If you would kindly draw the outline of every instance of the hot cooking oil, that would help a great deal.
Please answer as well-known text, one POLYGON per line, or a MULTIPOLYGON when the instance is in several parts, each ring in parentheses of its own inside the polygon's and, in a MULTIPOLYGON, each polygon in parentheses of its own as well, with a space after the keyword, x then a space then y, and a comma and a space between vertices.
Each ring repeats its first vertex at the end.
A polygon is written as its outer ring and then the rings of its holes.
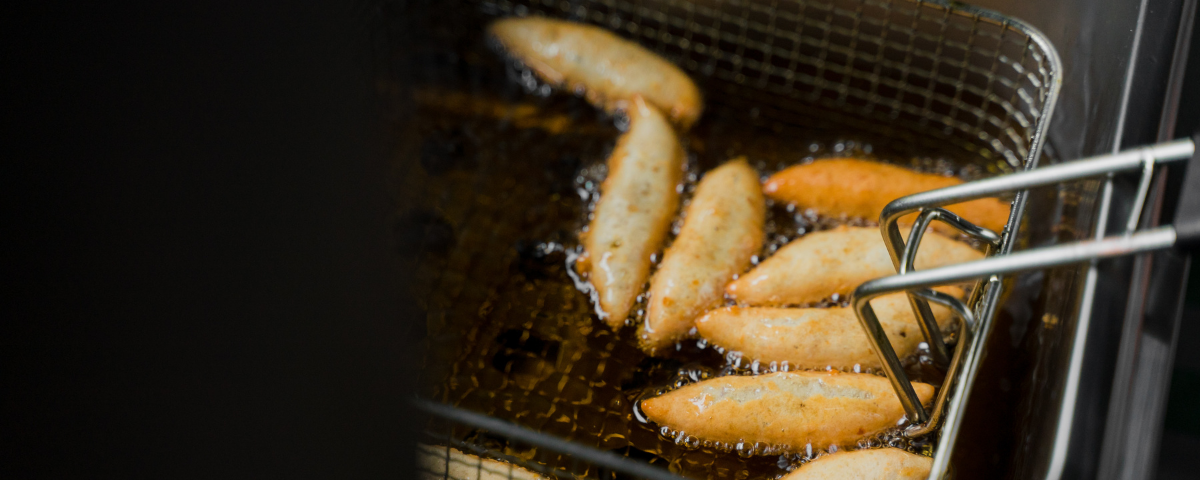
MULTIPOLYGON (((586 227, 606 173, 605 160, 622 128, 621 119, 598 112, 571 92, 550 92, 487 51, 474 56, 477 82, 469 85, 416 84, 406 92, 416 111, 398 133, 396 175, 402 225, 401 246, 421 252, 414 266, 416 297, 425 313, 426 359, 421 367, 426 397, 529 427, 567 440, 647 461, 691 478, 773 478, 824 452, 757 444, 717 444, 646 422, 636 407, 640 399, 707 378, 788 370, 788 364, 763 364, 694 339, 678 343, 674 353, 663 358, 648 357, 637 348, 633 328, 644 316, 646 298, 642 295, 627 326, 615 333, 600 320, 587 281, 572 268, 581 250, 578 234, 586 227)), ((969 180, 989 173, 975 164, 879 145, 861 136, 747 124, 736 108, 712 107, 683 139, 689 154, 682 193, 686 203, 702 173, 735 156, 745 155, 764 178, 785 167, 826 157, 849 156, 896 163, 915 170, 956 175, 969 180)), ((755 261, 766 259, 784 244, 810 233, 844 225, 874 225, 873 219, 824 217, 783 204, 769 203, 764 246, 755 261)), ((513 445, 500 438, 464 431, 461 440, 483 442, 507 454, 552 465, 571 461, 555 453, 513 445)), ((932 453, 934 438, 909 438, 889 432, 860 441, 854 448, 892 446, 927 455, 932 453)), ((941 376, 924 355, 907 361, 912 379, 939 384, 941 376)), ((812 306, 845 305, 848 299, 834 297, 812 306)), ((594 467, 582 466, 579 475, 598 476, 594 467)))

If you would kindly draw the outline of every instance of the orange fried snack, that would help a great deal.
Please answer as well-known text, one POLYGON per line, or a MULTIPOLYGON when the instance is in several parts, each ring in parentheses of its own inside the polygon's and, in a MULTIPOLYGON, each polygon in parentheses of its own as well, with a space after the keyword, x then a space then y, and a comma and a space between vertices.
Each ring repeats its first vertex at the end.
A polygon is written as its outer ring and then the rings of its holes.
POLYGON ((580 263, 581 270, 590 272, 590 280, 598 295, 599 304, 609 325, 617 329, 623 324, 648 277, 652 255, 658 251, 667 233, 678 205, 679 194, 676 188, 682 177, 683 150, 674 131, 660 111, 635 97, 634 107, 629 110, 631 126, 620 138, 608 161, 609 174, 601 185, 601 196, 584 239, 586 257, 580 263))
POLYGON ((633 42, 624 39, 602 28, 584 24, 541 17, 499 19, 489 27, 489 32, 514 56, 535 72, 545 82, 575 91, 582 91, 590 103, 609 111, 626 109, 637 94, 667 114, 671 120, 686 129, 697 120, 703 110, 703 102, 698 88, 682 70, 658 55, 633 42))
MULTIPOLYGON (((649 419, 659 424, 701 439, 729 444, 758 442, 798 451, 810 443, 814 449, 824 449, 832 445, 850 445, 858 440, 895 426, 904 415, 904 411, 888 380, 876 375, 829 372, 782 372, 755 376, 726 376, 698 382, 641 402, 641 409, 649 419)), ((932 400, 934 386, 917 382, 912 384, 923 405, 932 400)))
POLYGON ((694 320, 708 310, 721 304, 726 284, 750 265, 751 257, 759 251, 764 237, 765 205, 756 171, 742 157, 729 162, 707 173, 700 182, 685 215, 682 228, 677 238, 666 251, 662 262, 652 278, 647 316, 639 331, 640 346, 652 355, 684 337, 694 325, 694 320))
MULTIPOLYGON (((764 185, 764 192, 769 198, 794 204, 801 208, 814 209, 821 215, 834 216, 844 215, 878 221, 883 209, 889 202, 904 196, 964 183, 958 178, 917 172, 897 166, 873 161, 849 158, 835 158, 815 161, 809 164, 789 167, 771 176, 764 185)), ((1000 233, 1009 217, 1010 205, 995 198, 985 198, 948 206, 945 208, 978 225, 1000 233)), ((939 222, 933 224, 939 231, 950 232, 955 230, 939 222)), ((910 225, 914 216, 910 215, 901 220, 910 225)))
MULTIPOLYGON (((742 305, 777 306, 810 304, 828 298, 834 294, 846 296, 865 281, 896 274, 896 272, 878 228, 841 226, 832 230, 811 233, 787 244, 753 269, 729 284, 725 292, 742 305)), ((968 245, 929 231, 923 238, 917 256, 916 269, 926 269, 980 259, 984 255, 968 245)))
MULTIPOLYGON (((834 368, 849 369, 857 365, 866 368, 881 368, 881 364, 858 320, 853 307, 811 308, 733 307, 712 310, 695 322, 700 336, 725 349, 742 353, 749 360, 757 360, 761 363, 786 362, 793 368, 806 369, 834 368)), ((902 359, 913 354, 924 338, 904 292, 872 299, 871 304, 897 355, 902 359)), ((931 304, 931 311, 944 332, 951 326, 951 312, 939 304, 931 304)), ((961 296, 962 290, 952 286, 937 289, 955 296, 961 296)))
POLYGON ((785 476, 780 480, 814 480, 837 479, 873 480, 925 480, 929 475, 932 465, 932 458, 914 454, 900 449, 887 447, 887 448, 838 452, 821 456, 785 476))

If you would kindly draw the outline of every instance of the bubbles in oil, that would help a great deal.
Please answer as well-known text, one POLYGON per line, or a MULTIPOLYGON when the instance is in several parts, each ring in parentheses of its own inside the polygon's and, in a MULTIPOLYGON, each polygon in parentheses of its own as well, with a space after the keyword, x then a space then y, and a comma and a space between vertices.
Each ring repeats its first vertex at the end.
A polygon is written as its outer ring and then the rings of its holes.
MULTIPOLYGON (((648 461, 669 464, 673 471, 693 477, 723 478, 776 477, 825 453, 807 446, 793 453, 781 446, 750 443, 724 444, 656 426, 640 410, 640 400, 700 381, 727 375, 755 375, 796 370, 786 362, 762 362, 695 337, 681 342, 667 358, 646 358, 627 329, 616 333, 595 319, 604 319, 587 278, 574 267, 585 253, 576 236, 585 230, 599 198, 616 132, 628 129, 627 117, 589 110, 570 117, 603 125, 607 137, 596 139, 567 132, 554 139, 523 135, 477 120, 480 134, 470 137, 481 156, 468 173, 506 178, 507 183, 481 182, 469 175, 446 178, 461 183, 421 185, 434 211, 447 212, 448 224, 468 227, 441 264, 431 261, 430 323, 457 341, 438 344, 426 362, 437 367, 437 398, 579 442, 648 461), (544 174, 538 162, 563 152, 579 156, 570 177, 554 171, 565 183, 562 206, 543 221, 522 223, 525 212, 547 207, 550 196, 535 179, 544 174), (504 259, 494 251, 516 236, 530 241, 542 255, 557 253, 555 270, 541 275, 504 276, 504 259), (479 196, 488 200, 462 206, 452 203, 455 198, 479 196), (466 193, 438 196, 452 188, 466 193)), ((984 168, 933 158, 889 157, 860 139, 782 141, 779 135, 733 124, 720 124, 723 135, 706 135, 719 120, 710 120, 683 139, 689 152, 679 190, 683 212, 704 172, 735 156, 745 154, 763 179, 786 167, 832 157, 852 156, 896 163, 916 170, 973 179, 990 173, 984 168)), ((841 225, 872 226, 871 219, 827 217, 787 204, 769 202, 765 244, 752 263, 766 261, 782 246, 805 235, 841 225)), ((520 63, 504 64, 505 80, 535 99, 538 108, 571 109, 580 92, 558 95, 520 63)), ((909 439, 896 430, 867 438, 850 448, 894 446, 925 455, 932 451, 932 439, 909 439)), ((514 454, 548 464, 562 460, 533 448, 514 454)), ((921 372, 933 369, 927 354, 909 360, 905 370, 921 372)), ((648 297, 642 292, 627 325, 643 321, 648 297)), ((846 298, 834 297, 810 306, 845 306, 846 298)), ((682 227, 682 213, 673 224, 667 246, 682 227)), ((876 370, 853 366, 852 371, 879 375, 876 370)), ((653 257, 654 269, 662 255, 653 257)))
MULTIPOLYGON (((631 124, 631 120, 629 116, 623 113, 617 113, 614 117, 614 123, 618 130, 622 132, 628 131, 631 124)), ((582 90, 575 92, 580 95, 584 93, 582 90)))

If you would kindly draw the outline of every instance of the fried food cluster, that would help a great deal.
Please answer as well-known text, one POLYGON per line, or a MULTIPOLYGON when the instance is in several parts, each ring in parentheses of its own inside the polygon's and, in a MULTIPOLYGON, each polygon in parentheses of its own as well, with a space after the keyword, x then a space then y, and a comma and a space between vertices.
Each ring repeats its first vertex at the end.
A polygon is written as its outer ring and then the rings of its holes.
MULTIPOLYGON (((488 30, 508 55, 524 64, 544 82, 582 94, 593 105, 608 112, 622 111, 630 123, 607 160, 608 172, 591 220, 580 236, 585 253, 576 265, 590 283, 601 318, 614 329, 621 329, 630 318, 642 318, 636 333, 640 347, 650 355, 667 355, 678 342, 695 335, 752 360, 810 370, 712 378, 678 388, 639 403, 647 419, 669 429, 719 444, 761 443, 790 449, 844 447, 903 423, 904 411, 888 379, 875 374, 842 372, 881 366, 851 307, 813 305, 847 296, 861 283, 896 273, 878 228, 845 226, 801 236, 753 267, 753 259, 763 248, 767 198, 826 216, 876 220, 887 203, 899 197, 962 183, 957 178, 917 172, 877 161, 852 158, 825 159, 786 168, 761 183, 759 173, 741 156, 703 174, 688 207, 679 212, 685 154, 679 136, 699 120, 704 105, 699 88, 681 69, 650 51, 597 26, 536 17, 496 20, 488 30), (646 314, 630 316, 641 294, 648 294, 646 314), (677 214, 683 223, 672 243, 663 251, 677 214)), ((806 464, 785 478, 924 478, 932 460, 894 448, 830 453, 806 464)), ((915 354, 923 337, 905 293, 874 298, 872 305, 894 349, 902 358, 915 354)), ((927 269, 980 259, 983 254, 967 244, 935 232, 925 234, 914 268, 927 269)), ((1005 227, 1011 207, 998 199, 980 199, 948 207, 967 220, 998 232, 1005 227)), ((955 327, 950 310, 934 305, 932 312, 945 335, 955 327)), ((914 383, 919 399, 927 405, 936 393, 933 385, 914 383)), ((941 292, 961 298, 966 293, 957 287, 940 287, 941 292)))

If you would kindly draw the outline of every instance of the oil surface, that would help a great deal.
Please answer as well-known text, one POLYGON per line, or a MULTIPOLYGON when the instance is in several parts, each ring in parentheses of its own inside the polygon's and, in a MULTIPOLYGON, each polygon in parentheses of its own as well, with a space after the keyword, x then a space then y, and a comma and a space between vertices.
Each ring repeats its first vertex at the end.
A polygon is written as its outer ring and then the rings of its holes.
MULTIPOLYGON (((622 128, 622 119, 602 114, 570 92, 554 92, 535 82, 523 71, 477 41, 456 61, 474 83, 417 83, 397 92, 415 108, 414 121, 406 122, 398 133, 396 185, 400 194, 402 247, 420 251, 414 267, 418 298, 424 311, 427 353, 421 368, 429 398, 510 421, 576 442, 653 463, 692 478, 773 478, 824 452, 808 450, 786 452, 760 445, 720 446, 640 420, 635 405, 642 398, 710 377, 780 370, 785 366, 760 364, 694 339, 679 343, 672 356, 649 358, 637 348, 633 328, 643 314, 644 297, 626 327, 614 333, 598 318, 585 281, 569 268, 580 251, 578 232, 585 227, 606 171, 604 162, 622 128)), ((976 178, 992 170, 961 161, 875 147, 871 139, 748 124, 740 120, 753 113, 714 106, 683 140, 689 155, 684 190, 685 202, 703 173, 733 157, 745 154, 763 177, 785 167, 826 157, 851 156, 899 164, 916 170, 976 178)), ((766 259, 781 246, 808 233, 846 224, 874 225, 867 219, 822 217, 782 204, 769 204, 766 240, 758 259, 766 259)), ((463 438, 515 456, 594 477, 600 472, 550 452, 512 445, 501 438, 463 431, 463 438)), ((857 447, 895 446, 926 455, 933 451, 933 439, 908 439, 892 432, 861 441, 857 447)), ((940 384, 940 375, 923 355, 909 361, 907 367, 913 379, 940 384)), ((822 305, 844 304, 846 299, 829 298, 822 305)))

